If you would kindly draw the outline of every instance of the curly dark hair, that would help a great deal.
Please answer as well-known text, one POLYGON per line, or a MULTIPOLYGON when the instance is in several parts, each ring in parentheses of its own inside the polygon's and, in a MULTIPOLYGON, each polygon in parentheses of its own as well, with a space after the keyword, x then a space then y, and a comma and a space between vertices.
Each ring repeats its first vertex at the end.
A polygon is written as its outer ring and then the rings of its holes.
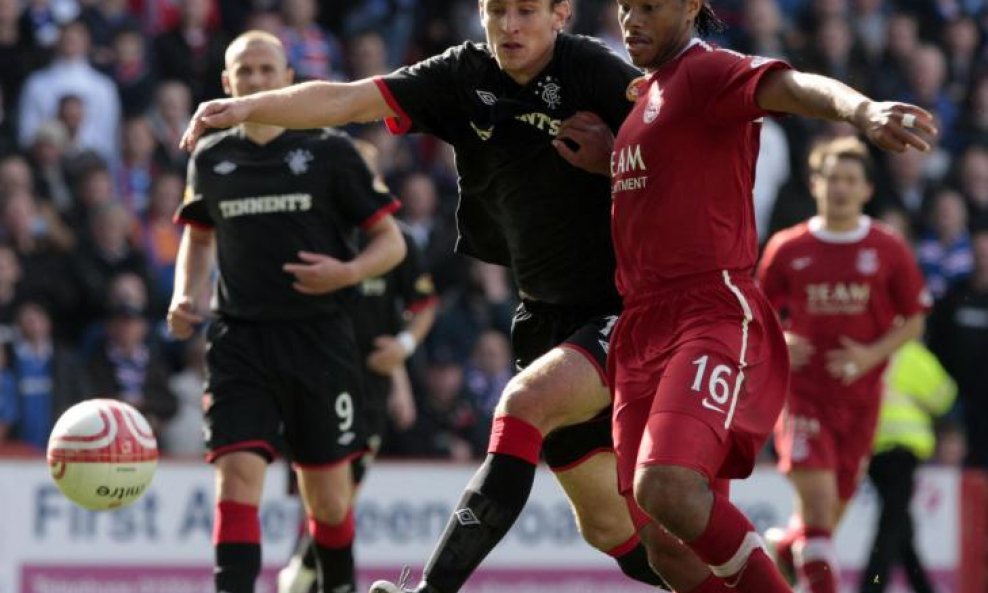
POLYGON ((695 27, 697 32, 702 36, 720 32, 726 28, 725 24, 716 14, 714 10, 708 1, 704 1, 696 18, 696 22, 695 27))

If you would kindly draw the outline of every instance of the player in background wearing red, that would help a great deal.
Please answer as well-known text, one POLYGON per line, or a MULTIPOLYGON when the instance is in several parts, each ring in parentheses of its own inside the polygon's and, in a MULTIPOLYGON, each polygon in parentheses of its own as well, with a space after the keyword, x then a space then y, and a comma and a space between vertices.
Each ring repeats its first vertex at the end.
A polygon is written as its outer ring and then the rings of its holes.
POLYGON ((872 163, 865 145, 857 139, 845 136, 816 147, 810 155, 811 191, 817 203, 817 215, 805 222, 775 234, 768 243, 757 272, 758 281, 772 304, 783 316, 791 363, 791 386, 786 408, 774 430, 781 471, 786 472, 797 492, 797 510, 783 544, 791 544, 792 557, 799 578, 811 593, 836 593, 839 588, 839 573, 831 535, 869 462, 881 403, 882 377, 889 356, 907 341, 921 337, 930 300, 921 272, 907 244, 890 229, 862 214, 864 205, 873 195, 872 163))
MULTIPOLYGON (((772 593, 790 591, 749 520, 730 501, 719 485, 725 479, 747 477, 782 408, 788 385, 788 353, 777 315, 751 278, 758 252, 751 198, 761 119, 773 111, 851 122, 880 147, 895 151, 930 148, 918 132, 936 134, 930 114, 907 104, 875 102, 832 78, 796 72, 783 62, 713 48, 697 38, 716 21, 709 6, 701 0, 619 0, 619 16, 627 49, 635 64, 649 71, 635 105, 616 138, 611 163, 613 207, 612 230, 617 260, 617 282, 625 307, 611 341, 609 364, 615 394, 613 424, 620 487, 652 519, 642 532, 649 551, 659 549, 669 533, 687 544, 718 576, 740 593, 772 593)), ((681 592, 707 593, 723 586, 711 578, 681 592)))

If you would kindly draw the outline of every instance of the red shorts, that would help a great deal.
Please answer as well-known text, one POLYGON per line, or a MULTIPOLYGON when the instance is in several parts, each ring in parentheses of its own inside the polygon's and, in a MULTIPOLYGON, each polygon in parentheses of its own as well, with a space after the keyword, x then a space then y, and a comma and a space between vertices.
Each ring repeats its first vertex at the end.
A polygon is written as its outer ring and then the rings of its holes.
POLYGON ((673 465, 692 468, 713 480, 747 477, 753 469, 755 458, 771 432, 785 401, 789 373, 788 352, 775 311, 749 277, 738 274, 717 273, 670 284, 662 293, 628 300, 610 342, 609 371, 614 392, 613 429, 621 492, 631 492, 636 468, 651 465, 673 465))
POLYGON ((826 469, 836 472, 839 498, 848 501, 853 495, 870 459, 881 403, 880 396, 876 395, 873 401, 840 402, 840 394, 804 394, 792 392, 789 396, 786 407, 775 428, 775 444, 779 457, 779 470, 786 473, 796 469, 826 469))

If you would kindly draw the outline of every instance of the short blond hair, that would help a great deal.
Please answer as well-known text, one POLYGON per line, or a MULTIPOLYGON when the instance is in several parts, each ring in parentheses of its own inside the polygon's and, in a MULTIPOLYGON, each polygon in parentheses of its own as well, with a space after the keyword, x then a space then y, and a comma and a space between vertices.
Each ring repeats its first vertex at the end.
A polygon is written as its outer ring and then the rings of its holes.
POLYGON ((828 162, 844 159, 858 161, 861 165, 868 183, 873 183, 873 173, 874 167, 871 155, 866 144, 857 137, 853 136, 843 136, 817 143, 810 152, 809 159, 810 170, 812 174, 821 174, 828 162))
POLYGON ((285 59, 287 65, 287 55, 281 41, 277 36, 265 31, 255 29, 243 32, 239 35, 227 46, 224 57, 224 62, 227 67, 230 64, 236 54, 243 51, 252 44, 257 43, 261 43, 268 44, 276 48, 285 59))

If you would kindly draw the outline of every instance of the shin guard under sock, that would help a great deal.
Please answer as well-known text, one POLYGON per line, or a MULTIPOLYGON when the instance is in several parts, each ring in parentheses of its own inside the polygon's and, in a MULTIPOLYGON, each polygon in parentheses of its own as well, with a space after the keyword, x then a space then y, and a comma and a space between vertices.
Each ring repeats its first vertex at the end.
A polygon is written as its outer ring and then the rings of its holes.
POLYGON ((778 570, 764 551, 762 542, 748 519, 722 495, 714 492, 714 500, 707 526, 701 535, 687 544, 699 557, 711 567, 711 571, 728 585, 740 593, 790 593, 791 589, 785 582, 778 570))
POLYGON ((314 554, 316 559, 318 590, 328 593, 355 593, 356 589, 353 550, 353 543, 355 532, 354 516, 351 509, 340 524, 330 525, 317 521, 314 517, 309 517, 309 529, 313 539, 314 554))
POLYGON ((260 527, 257 506, 229 501, 220 501, 216 506, 213 535, 215 555, 214 582, 217 591, 225 593, 253 593, 256 580, 261 567, 260 527))
POLYGON ((651 585, 669 589, 669 585, 654 571, 648 561, 647 551, 637 535, 633 535, 628 541, 606 552, 615 559, 623 573, 631 579, 651 585))
POLYGON ((456 593, 482 561, 504 536, 523 510, 531 490, 542 442, 541 433, 533 426, 521 420, 502 415, 494 420, 488 456, 465 490, 425 568, 424 580, 431 589, 440 593, 456 593))

